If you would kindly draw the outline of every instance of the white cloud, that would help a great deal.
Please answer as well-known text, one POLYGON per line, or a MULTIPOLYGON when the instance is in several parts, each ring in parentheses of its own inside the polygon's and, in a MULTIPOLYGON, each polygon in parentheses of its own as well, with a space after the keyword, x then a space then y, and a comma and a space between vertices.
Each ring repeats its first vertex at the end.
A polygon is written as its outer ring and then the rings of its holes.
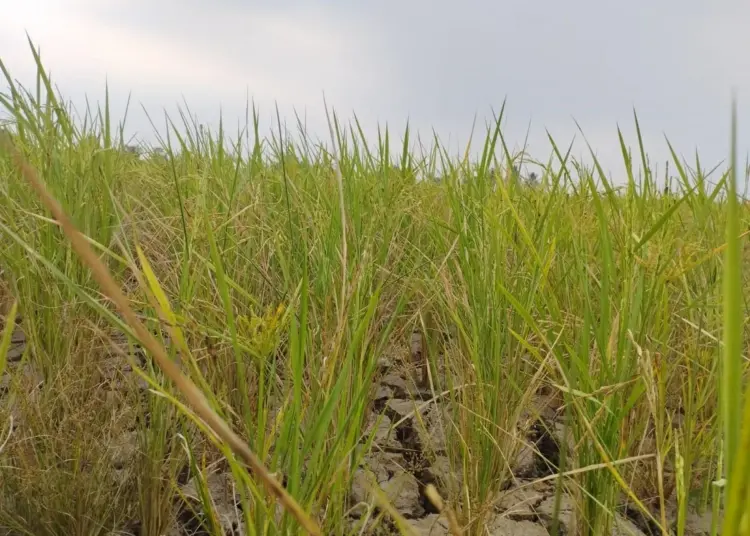
MULTIPOLYGON (((446 0, 421 1, 401 5, 392 0, 361 4, 286 0, 263 6, 258 2, 218 1, 210 6, 197 0, 165 0, 150 4, 144 0, 125 2, 82 0, 29 0, 7 7, 0 22, 0 49, 14 76, 33 82, 33 67, 23 31, 27 30, 42 49, 43 60, 66 96, 80 103, 84 92, 94 99, 102 97, 106 76, 117 115, 131 89, 135 103, 143 103, 150 112, 171 109, 184 98, 202 121, 215 124, 220 106, 229 124, 244 116, 247 95, 259 105, 266 131, 273 123, 274 104, 278 102, 282 116, 293 126, 292 106, 306 115, 311 132, 322 138, 328 138, 322 95, 346 118, 355 111, 369 134, 380 120, 390 122, 395 146, 408 118, 429 142, 433 126, 454 153, 465 147, 475 113, 480 128, 508 96, 506 134, 509 145, 520 149, 531 122, 530 149, 541 160, 550 154, 545 129, 565 148, 574 136, 579 140, 574 152, 585 157, 587 150, 572 118, 577 119, 606 168, 623 173, 616 127, 622 125, 628 144, 636 148, 632 111, 636 107, 649 153, 659 162, 669 157, 663 133, 689 158, 696 147, 710 167, 727 153, 730 88, 738 86, 741 98, 750 99, 749 38, 742 25, 750 16, 747 0, 720 0, 710 5, 694 0, 666 0, 658 5, 638 0, 631 6, 606 9, 594 0, 500 6, 486 0, 468 0, 460 9, 446 0)), ((151 127, 135 106, 128 124, 145 133, 151 127)), ((750 119, 741 100, 741 130, 750 119)), ((746 136, 740 146, 743 153, 750 147, 746 136)))
POLYGON ((685 55, 684 67, 693 74, 696 82, 711 88, 715 92, 728 100, 730 89, 737 90, 741 99, 750 97, 750 57, 747 52, 750 48, 750 34, 747 30, 748 21, 750 21, 750 3, 742 2, 727 8, 708 13, 699 18, 696 17, 689 31, 694 37, 690 42, 690 53, 685 55), (700 68, 695 69, 696 63, 700 68), (691 65, 689 59, 693 60, 691 65))
MULTIPOLYGON (((231 113, 243 110, 248 96, 269 114, 277 102, 286 116, 290 115, 292 106, 316 110, 312 118, 319 126, 323 119, 323 93, 339 107, 351 108, 370 95, 382 99, 383 93, 376 83, 385 78, 383 61, 370 53, 367 28, 338 23, 320 11, 300 8, 283 12, 222 7, 187 10, 164 3, 154 16, 167 24, 164 28, 151 24, 140 25, 126 20, 123 15, 135 16, 132 11, 120 12, 120 19, 100 6, 83 0, 66 5, 60 2, 36 0, 13 8, 13 15, 0 21, 3 49, 12 52, 3 58, 15 76, 27 82, 32 80, 33 67, 24 32, 28 32, 36 45, 41 46, 43 64, 52 70, 53 78, 68 96, 84 84, 93 97, 101 97, 105 77, 111 88, 133 92, 134 101, 144 101, 147 107, 173 106, 184 95, 189 105, 215 116, 220 105, 231 113), (169 23, 170 11, 175 18, 169 23)), ((147 5, 137 2, 129 6, 141 18, 151 18, 147 5)))

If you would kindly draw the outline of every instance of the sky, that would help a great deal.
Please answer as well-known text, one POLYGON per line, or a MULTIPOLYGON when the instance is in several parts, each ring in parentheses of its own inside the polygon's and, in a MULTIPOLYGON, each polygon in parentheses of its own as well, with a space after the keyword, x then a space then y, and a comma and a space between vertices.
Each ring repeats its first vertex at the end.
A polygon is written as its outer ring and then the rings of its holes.
POLYGON ((114 118, 122 119, 130 96, 126 133, 148 143, 155 140, 148 115, 162 124, 164 111, 176 117, 178 104, 186 103, 201 123, 216 127, 220 113, 231 130, 244 123, 248 98, 261 114, 261 133, 271 133, 277 105, 285 125, 294 129, 296 112, 314 138, 329 139, 323 99, 346 122, 356 115, 369 136, 387 122, 397 140, 407 123, 429 145, 434 131, 452 153, 464 152, 474 124, 479 136, 505 102, 503 133, 511 150, 525 148, 535 159, 548 160, 551 150, 547 133, 564 149, 575 140, 573 155, 584 157, 588 152, 584 136, 615 182, 625 178, 616 128, 621 127, 627 144, 637 151, 633 112, 637 112, 645 145, 652 161, 662 163, 669 158, 667 137, 681 157, 694 164, 696 151, 707 168, 728 160, 732 93, 737 95, 741 162, 750 151, 750 4, 747 0, 678 0, 607 2, 594 0, 538 1, 442 0, 381 1, 281 0, 274 2, 219 0, 209 3, 196 0, 122 0, 0 0, 0 56, 14 78, 33 88, 35 67, 26 34, 41 50, 42 60, 64 97, 83 109, 85 100, 102 102, 108 84, 114 118))

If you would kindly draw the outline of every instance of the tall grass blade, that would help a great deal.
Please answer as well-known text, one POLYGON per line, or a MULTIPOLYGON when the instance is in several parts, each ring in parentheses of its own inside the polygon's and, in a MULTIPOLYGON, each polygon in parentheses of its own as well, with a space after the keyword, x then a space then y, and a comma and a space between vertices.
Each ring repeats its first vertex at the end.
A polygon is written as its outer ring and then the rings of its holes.
POLYGON ((725 462, 725 472, 728 489, 726 511, 722 534, 726 536, 744 536, 750 533, 750 396, 745 396, 744 413, 742 408, 743 388, 743 339, 744 319, 742 309, 742 294, 740 224, 737 190, 737 118, 736 101, 733 101, 731 124, 731 166, 730 177, 727 183, 727 213, 725 265, 724 270, 724 344, 722 354, 722 370, 720 394, 724 435, 725 462))

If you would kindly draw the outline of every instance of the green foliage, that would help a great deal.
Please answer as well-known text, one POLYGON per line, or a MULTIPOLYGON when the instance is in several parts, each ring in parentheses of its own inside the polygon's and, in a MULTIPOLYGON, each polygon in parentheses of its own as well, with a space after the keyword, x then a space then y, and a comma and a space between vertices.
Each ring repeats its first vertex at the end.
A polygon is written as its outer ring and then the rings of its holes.
MULTIPOLYGON (((512 478, 512 463, 524 444, 525 422, 541 390, 552 393, 565 417, 557 487, 575 497, 579 534, 609 534, 615 512, 626 503, 666 530, 669 505, 677 505, 677 533, 681 536, 690 508, 727 508, 725 534, 747 534, 749 409, 741 412, 746 363, 742 229, 748 222, 747 209, 735 199, 736 165, 711 186, 700 166, 692 173, 673 150, 678 190, 665 194, 650 168, 636 118, 639 156, 635 161, 621 134, 624 187, 618 189, 597 161, 589 170, 555 145, 536 187, 522 183, 514 169, 521 158, 509 153, 497 120, 486 133, 480 161, 450 159, 439 143, 420 160, 412 154, 408 127, 400 154, 390 155, 390 131, 381 131, 376 148, 369 145, 357 120, 347 128, 331 113, 331 147, 316 147, 303 130, 296 141, 280 128, 271 141, 259 137, 257 111, 232 141, 222 125, 212 134, 193 123, 186 109, 162 140, 164 154, 137 158, 123 150, 123 124, 114 129, 107 105, 74 122, 34 53, 39 69, 36 93, 19 88, 1 63, 10 91, 0 103, 14 117, 10 129, 14 141, 116 277, 139 314, 210 401, 275 474, 283 476, 288 492, 323 525, 325 534, 345 534, 352 474, 371 446, 372 397, 380 358, 401 355, 414 327, 427 335, 430 388, 447 399, 448 459, 463 481, 445 499, 471 534, 480 534, 497 494, 512 478)), ((130 343, 132 336, 4 153, 0 155, 0 306, 17 304, 28 346, 23 364, 5 364, 16 305, 7 317, 0 345, 0 374, 11 378, 8 396, 0 398, 0 499, 0 525, 23 534, 104 534, 137 517, 142 534, 160 535, 171 525, 185 470, 196 491, 202 530, 219 535, 223 521, 211 496, 210 475, 220 467, 233 476, 247 534, 288 534, 298 530, 230 453, 181 402, 151 360, 130 343), (114 478, 109 470, 110 445, 130 431, 136 434, 134 461, 114 478), (21 412, 25 426, 6 434, 5 421, 21 412)))

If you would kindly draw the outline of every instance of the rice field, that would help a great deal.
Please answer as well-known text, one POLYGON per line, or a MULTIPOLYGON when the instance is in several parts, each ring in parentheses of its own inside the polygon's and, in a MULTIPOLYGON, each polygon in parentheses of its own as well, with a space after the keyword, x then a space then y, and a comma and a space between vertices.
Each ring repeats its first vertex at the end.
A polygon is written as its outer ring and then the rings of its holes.
POLYGON ((477 159, 452 157, 436 139, 432 149, 415 153, 407 131, 366 139, 359 124, 330 115, 331 143, 316 144, 303 132, 260 135, 256 109, 239 132, 202 130, 186 112, 172 119, 158 151, 133 153, 124 137, 124 119, 110 117, 108 99, 77 117, 56 91, 37 56, 37 86, 24 89, 3 66, 8 91, 0 99, 7 121, 0 163, 0 535, 141 535, 410 534, 455 535, 750 534, 750 415, 743 389, 748 368, 746 242, 750 213, 736 196, 735 183, 748 180, 748 170, 733 165, 735 133, 727 133, 727 166, 712 173, 674 157, 667 176, 656 176, 640 139, 622 140, 622 164, 615 182, 598 166, 576 162, 561 144, 537 162, 542 170, 533 182, 517 172, 531 156, 510 153, 498 121, 472 143, 482 151, 477 159), (391 153, 392 137, 403 138, 403 150, 391 153))

